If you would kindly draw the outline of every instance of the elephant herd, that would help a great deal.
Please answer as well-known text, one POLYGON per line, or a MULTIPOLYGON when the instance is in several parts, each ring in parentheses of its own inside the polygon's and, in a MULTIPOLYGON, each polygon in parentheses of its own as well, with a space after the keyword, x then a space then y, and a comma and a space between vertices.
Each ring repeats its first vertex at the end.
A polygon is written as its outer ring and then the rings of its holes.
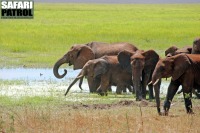
POLYGON ((200 37, 194 40, 192 47, 176 48, 178 47, 173 46, 167 49, 165 52, 166 57, 162 60, 159 56, 154 50, 140 50, 132 44, 128 43, 115 43, 111 44, 99 42, 92 42, 85 44, 81 44, 73 45, 69 51, 55 63, 53 70, 55 77, 59 78, 63 78, 67 73, 66 68, 61 76, 58 72, 60 66, 65 63, 73 66, 73 70, 82 69, 75 79, 69 86, 65 94, 66 95, 74 84, 79 80, 79 88, 82 89, 81 85, 85 76, 86 76, 90 92, 96 92, 101 95, 107 95, 107 91, 111 90, 111 86, 116 86, 116 93, 119 94, 123 91, 124 93, 128 89, 132 92, 136 94, 136 100, 139 101, 146 98, 146 89, 148 85, 149 91, 149 99, 153 99, 155 94, 156 103, 157 109, 159 115, 167 115, 170 108, 171 102, 179 87, 182 86, 182 90, 179 93, 183 92, 185 103, 187 113, 193 113, 192 108, 192 104, 191 100, 192 92, 196 94, 199 99, 200 97, 199 93, 200 91, 200 54, 200 37), (160 87, 162 78, 167 78, 172 77, 169 85, 166 98, 164 104, 164 111, 161 112, 160 107, 160 87))

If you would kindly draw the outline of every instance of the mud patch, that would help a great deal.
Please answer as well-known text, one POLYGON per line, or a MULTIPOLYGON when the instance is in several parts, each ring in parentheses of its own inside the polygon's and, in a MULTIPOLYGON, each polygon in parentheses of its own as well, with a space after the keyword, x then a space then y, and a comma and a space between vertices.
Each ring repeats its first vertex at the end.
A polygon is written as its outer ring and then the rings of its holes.
POLYGON ((84 103, 79 104, 67 105, 67 107, 74 109, 84 109, 82 108, 89 109, 110 109, 124 107, 138 106, 139 108, 139 106, 144 107, 148 106, 150 107, 154 107, 155 105, 155 103, 154 102, 150 102, 145 100, 141 101, 123 100, 124 101, 120 101, 116 103, 108 104, 82 104, 84 103))

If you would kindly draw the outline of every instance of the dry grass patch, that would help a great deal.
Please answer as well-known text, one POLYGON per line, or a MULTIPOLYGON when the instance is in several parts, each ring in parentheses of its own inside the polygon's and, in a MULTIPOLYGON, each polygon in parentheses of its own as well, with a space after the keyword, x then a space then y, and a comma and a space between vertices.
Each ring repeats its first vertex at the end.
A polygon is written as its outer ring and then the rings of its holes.
MULTIPOLYGON (((104 104, 94 105, 86 105, 82 104, 78 105, 61 105, 53 106, 49 105, 37 106, 24 106, 6 107, 0 108, 0 132, 37 132, 60 133, 69 132, 67 133, 102 132, 104 133, 109 132, 114 132, 119 133, 128 132, 133 133, 131 132, 158 133, 162 132, 173 133, 182 133, 184 132, 191 133, 189 132, 196 133, 200 132, 200 128, 197 126, 200 122, 200 106, 196 105, 194 106, 195 115, 188 115, 185 111, 183 102, 181 101, 176 102, 171 108, 169 116, 157 116, 156 109, 153 103, 149 103, 145 104, 140 102, 135 102, 134 100, 133 104, 120 104, 124 102, 122 102, 117 105, 116 103, 112 104, 108 107, 104 108, 94 108, 94 106, 104 106, 104 104)), ((199 104, 197 103, 199 102, 195 100, 194 104, 199 104)), ((105 106, 109 106, 106 103, 105 106)))

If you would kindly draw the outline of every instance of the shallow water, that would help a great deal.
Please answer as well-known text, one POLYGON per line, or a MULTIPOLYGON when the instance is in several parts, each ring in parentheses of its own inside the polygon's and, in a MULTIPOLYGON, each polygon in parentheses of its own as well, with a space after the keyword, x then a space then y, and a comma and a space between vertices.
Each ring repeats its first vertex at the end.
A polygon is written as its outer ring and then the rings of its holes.
MULTIPOLYGON (((18 68, 8 69, 2 68, 4 69, 0 69, 0 79, 7 80, 31 80, 29 81, 36 80, 49 80, 49 79, 57 81, 65 80, 69 78, 74 78, 80 71, 81 70, 77 70, 67 69, 68 71, 67 75, 62 79, 58 79, 54 76, 53 71, 53 69, 40 69, 24 68, 18 68)), ((62 74, 64 72, 63 69, 60 69, 59 72, 59 74, 62 74)))
MULTIPOLYGON (((58 79, 54 76, 53 71, 52 69, 39 69, 19 68, 7 69, 3 68, 5 69, 0 69, 0 78, 1 82, 0 87, 0 94, 6 96, 13 96, 17 97, 26 96, 38 96, 45 95, 43 96, 53 95, 53 96, 58 94, 59 93, 64 93, 69 85, 72 81, 78 74, 81 70, 77 70, 67 69, 68 71, 67 75, 62 79, 58 79), (8 82, 10 83, 8 85, 7 81, 8 82)), ((84 81, 82 85, 82 88, 84 88, 84 91, 89 92, 88 86, 86 82, 84 81)), ((71 89, 73 93, 81 90, 78 87, 78 85, 74 85, 71 89)), ((61 74, 63 73, 63 69, 60 69, 59 72, 61 74)))
MULTIPOLYGON (((9 96, 19 97, 24 96, 48 96, 50 95, 55 96, 59 96, 59 94, 64 94, 66 90, 69 85, 78 74, 80 70, 75 71, 71 69, 67 69, 68 71, 67 75, 62 79, 58 79, 54 76, 53 71, 52 69, 33 69, 25 68, 7 69, 3 68, 5 69, 0 69, 0 95, 9 96), (11 82, 10 84, 6 83, 7 81, 11 82), (19 83, 18 82, 18 81, 23 81, 19 83)), ((78 86, 78 82, 71 88, 70 93, 89 93, 89 90, 88 85, 86 80, 85 79, 82 85, 83 91, 80 90, 78 86)), ((161 87, 161 94, 166 94, 167 89, 169 82, 163 80, 161 87)), ((116 91, 116 87, 112 87, 113 93, 116 91)), ((63 69, 60 69, 59 72, 61 74, 63 73, 63 69)))

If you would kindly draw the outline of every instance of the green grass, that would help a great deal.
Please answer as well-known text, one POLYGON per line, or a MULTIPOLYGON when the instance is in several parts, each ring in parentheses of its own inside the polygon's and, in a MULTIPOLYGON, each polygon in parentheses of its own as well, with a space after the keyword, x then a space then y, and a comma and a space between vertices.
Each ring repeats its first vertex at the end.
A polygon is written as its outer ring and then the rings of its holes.
POLYGON ((34 19, 28 20, 0 20, 0 67, 21 67, 25 65, 29 67, 52 67, 56 60, 62 56, 73 44, 86 43, 92 41, 99 41, 112 43, 113 42, 128 42, 136 44, 138 48, 146 50, 151 49, 155 49, 162 57, 164 54, 164 50, 174 44, 180 47, 187 45, 191 45, 195 37, 200 36, 200 4, 177 4, 161 5, 157 4, 153 5, 143 4, 130 4, 128 5, 110 4, 45 4, 35 4, 35 8, 34 19))

